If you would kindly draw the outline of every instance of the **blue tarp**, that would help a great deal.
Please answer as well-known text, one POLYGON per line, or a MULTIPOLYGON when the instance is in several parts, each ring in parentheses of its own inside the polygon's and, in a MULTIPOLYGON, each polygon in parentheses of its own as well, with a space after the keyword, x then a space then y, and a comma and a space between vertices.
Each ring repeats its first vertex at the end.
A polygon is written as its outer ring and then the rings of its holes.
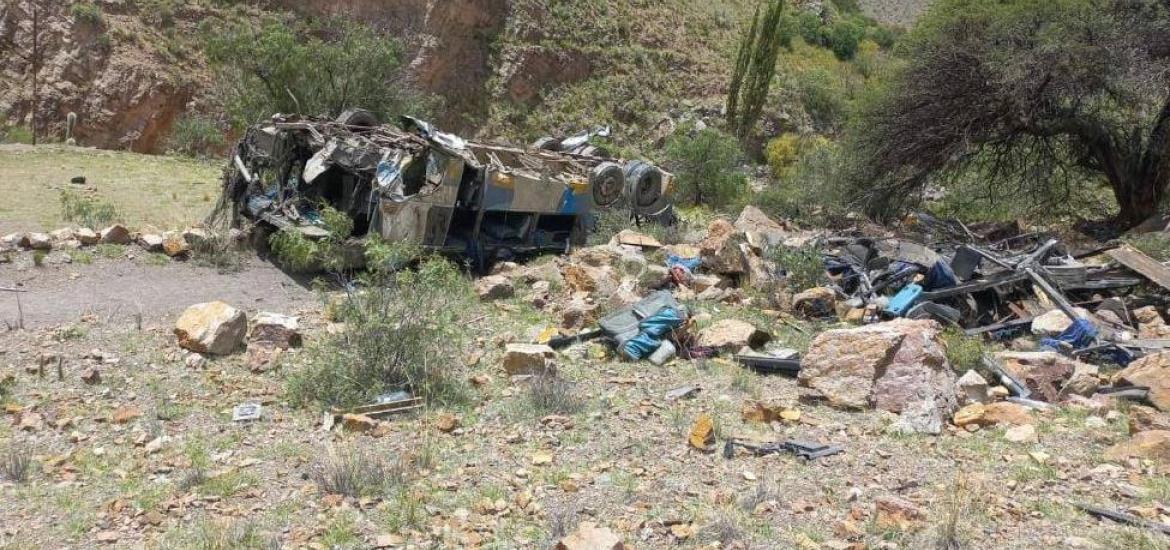
POLYGON ((683 319, 679 312, 671 307, 663 307, 653 315, 641 320, 638 325, 640 330, 638 335, 626 341, 621 347, 623 354, 634 360, 639 360, 649 355, 660 346, 666 334, 682 325, 683 319))
POLYGON ((1070 344, 1073 348, 1078 349, 1087 347, 1093 343, 1098 334, 1098 330, 1089 320, 1082 318, 1078 318, 1058 336, 1054 338, 1043 338, 1040 343, 1042 347, 1046 347, 1055 350, 1059 350, 1062 343, 1070 344))
POLYGON ((666 257, 666 265, 668 268, 672 268, 676 266, 682 266, 692 273, 696 272, 696 271, 701 264, 701 258, 697 257, 686 258, 671 254, 666 257))

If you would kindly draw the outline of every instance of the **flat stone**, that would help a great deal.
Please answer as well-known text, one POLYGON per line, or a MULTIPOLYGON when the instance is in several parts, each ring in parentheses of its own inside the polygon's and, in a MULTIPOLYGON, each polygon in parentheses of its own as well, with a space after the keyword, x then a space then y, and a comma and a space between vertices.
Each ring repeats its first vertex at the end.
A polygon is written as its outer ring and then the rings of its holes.
POLYGON ((756 348, 762 346, 771 340, 771 335, 758 329, 750 323, 734 319, 725 319, 715 323, 699 332, 698 345, 729 351, 737 350, 745 346, 756 348))
POLYGON ((1006 430, 1004 434, 1004 439, 1010 442, 1017 443, 1033 443, 1039 440, 1035 428, 1031 423, 1018 426, 1014 426, 1006 430))
POLYGON ((526 375, 547 373, 552 370, 549 359, 556 357, 556 351, 546 345, 540 344, 533 344, 513 343, 506 346, 502 362, 503 368, 508 375, 526 375))
POLYGON ((1122 462, 1129 458, 1134 458, 1150 460, 1163 464, 1170 463, 1170 431, 1164 430, 1150 430, 1134 433, 1130 440, 1115 445, 1104 451, 1104 458, 1111 461, 1122 462))
POLYGON ((152 233, 142 233, 137 240, 137 244, 143 249, 149 252, 163 252, 164 239, 161 235, 152 233))

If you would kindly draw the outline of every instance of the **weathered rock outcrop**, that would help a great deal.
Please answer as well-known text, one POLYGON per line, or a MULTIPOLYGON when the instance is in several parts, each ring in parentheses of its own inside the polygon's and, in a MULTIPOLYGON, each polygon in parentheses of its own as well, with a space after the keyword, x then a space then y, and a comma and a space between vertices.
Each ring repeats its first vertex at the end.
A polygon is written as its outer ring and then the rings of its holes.
POLYGON ((941 328, 934 320, 898 320, 855 328, 824 331, 814 339, 802 362, 799 380, 804 385, 819 391, 835 407, 860 409, 872 407, 904 415, 899 429, 937 434, 958 404, 955 389, 955 376, 946 357, 940 336, 941 328))

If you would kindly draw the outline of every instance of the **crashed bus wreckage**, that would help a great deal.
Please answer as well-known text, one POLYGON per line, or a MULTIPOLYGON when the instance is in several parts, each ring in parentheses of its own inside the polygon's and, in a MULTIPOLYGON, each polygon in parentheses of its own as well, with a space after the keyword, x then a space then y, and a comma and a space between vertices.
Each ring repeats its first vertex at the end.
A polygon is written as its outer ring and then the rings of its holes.
POLYGON ((318 208, 328 205, 353 218, 353 237, 376 235, 391 241, 416 244, 432 250, 466 255, 481 266, 513 255, 565 250, 584 241, 593 224, 593 209, 626 206, 636 218, 669 219, 674 215, 668 197, 672 175, 645 161, 626 162, 578 152, 476 143, 439 131, 426 122, 403 116, 401 128, 377 123, 369 112, 349 111, 334 121, 308 117, 276 115, 270 121, 252 126, 236 146, 223 183, 235 224, 241 216, 285 230, 296 230, 313 239, 328 236, 318 208))

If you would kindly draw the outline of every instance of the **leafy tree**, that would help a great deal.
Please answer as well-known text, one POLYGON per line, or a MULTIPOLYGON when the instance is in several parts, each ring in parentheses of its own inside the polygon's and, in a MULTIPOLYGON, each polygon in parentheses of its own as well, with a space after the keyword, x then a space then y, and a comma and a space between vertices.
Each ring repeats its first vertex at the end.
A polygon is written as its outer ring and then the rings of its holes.
POLYGON ((758 6, 751 25, 740 42, 728 97, 727 118, 741 139, 746 136, 759 118, 775 72, 778 55, 787 35, 786 28, 782 23, 783 0, 769 0, 761 20, 758 6))
POLYGON ((1065 206, 1069 197, 1089 186, 1107 185, 1118 202, 1117 223, 1132 227, 1154 213, 1164 198, 1170 173, 1170 3, 1166 0, 942 0, 934 5, 904 43, 907 63, 888 88, 871 99, 855 122, 851 149, 854 196, 874 215, 893 215, 928 185, 976 181, 987 194, 1015 201, 1026 198, 1037 210, 1065 206))
POLYGON ((691 135, 679 135, 671 139, 667 145, 668 166, 674 171, 679 189, 680 198, 693 204, 701 204, 715 208, 725 207, 746 190, 746 178, 739 170, 739 164, 742 160, 742 153, 735 139, 711 128, 706 128, 691 135))
POLYGON ((357 107, 369 109, 383 118, 425 108, 421 96, 412 90, 403 79, 403 51, 394 39, 377 34, 371 27, 362 24, 335 20, 317 29, 308 29, 283 21, 270 21, 258 29, 243 25, 208 32, 207 56, 217 71, 220 97, 230 115, 233 126, 241 127, 279 112, 334 116, 348 108, 357 107))

